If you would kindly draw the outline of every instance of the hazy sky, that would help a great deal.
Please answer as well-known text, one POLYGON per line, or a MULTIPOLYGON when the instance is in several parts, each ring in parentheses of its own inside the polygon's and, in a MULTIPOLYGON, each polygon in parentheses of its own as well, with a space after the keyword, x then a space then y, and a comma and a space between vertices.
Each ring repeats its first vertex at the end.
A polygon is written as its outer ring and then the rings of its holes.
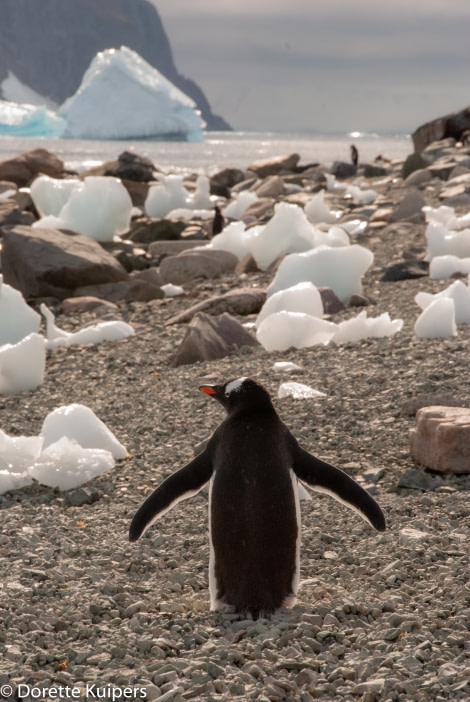
POLYGON ((215 113, 221 114, 236 130, 348 132, 352 131, 409 132, 424 122, 470 104, 470 0, 276 0, 152 0, 158 9, 169 38, 178 70, 196 81, 204 91, 215 113))

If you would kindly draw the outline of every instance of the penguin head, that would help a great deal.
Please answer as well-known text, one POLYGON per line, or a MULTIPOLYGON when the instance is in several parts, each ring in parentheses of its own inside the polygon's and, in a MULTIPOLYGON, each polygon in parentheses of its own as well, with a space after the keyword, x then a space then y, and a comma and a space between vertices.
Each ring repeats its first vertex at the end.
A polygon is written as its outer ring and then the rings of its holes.
POLYGON ((272 407, 271 399, 266 389, 259 383, 251 378, 241 377, 242 378, 233 379, 222 385, 203 385, 199 387, 200 391, 213 397, 221 403, 229 414, 242 408, 251 408, 263 406, 268 406, 272 407))

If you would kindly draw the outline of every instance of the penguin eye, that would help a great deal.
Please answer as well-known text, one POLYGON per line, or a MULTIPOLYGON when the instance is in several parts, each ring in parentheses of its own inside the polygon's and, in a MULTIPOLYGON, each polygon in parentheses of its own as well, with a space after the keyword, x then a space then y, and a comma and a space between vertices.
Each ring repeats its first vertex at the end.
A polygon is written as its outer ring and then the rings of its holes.
POLYGON ((226 398, 230 397, 230 392, 225 392, 225 396, 226 398))

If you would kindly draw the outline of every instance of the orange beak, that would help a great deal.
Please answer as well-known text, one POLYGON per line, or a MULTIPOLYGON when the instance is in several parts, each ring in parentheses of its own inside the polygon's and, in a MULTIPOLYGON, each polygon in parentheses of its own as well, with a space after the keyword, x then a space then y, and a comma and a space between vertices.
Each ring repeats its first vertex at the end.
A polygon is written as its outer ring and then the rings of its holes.
POLYGON ((214 387, 212 386, 200 386, 199 389, 202 392, 209 395, 215 395, 216 393, 216 391, 214 387))

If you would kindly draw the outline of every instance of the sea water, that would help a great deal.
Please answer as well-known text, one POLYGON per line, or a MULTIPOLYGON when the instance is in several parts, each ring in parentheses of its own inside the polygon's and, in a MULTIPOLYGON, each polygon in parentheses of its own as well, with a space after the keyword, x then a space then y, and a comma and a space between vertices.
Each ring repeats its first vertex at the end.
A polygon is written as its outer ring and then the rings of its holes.
POLYGON ((353 142, 358 149, 360 162, 372 162, 379 156, 392 160, 403 159, 414 150, 411 139, 408 135, 388 135, 352 133, 345 135, 315 135, 233 132, 207 132, 203 142, 195 143, 172 141, 118 141, 30 138, 0 137, 0 161, 11 158, 25 151, 36 148, 45 148, 60 157, 69 168, 80 171, 105 161, 114 159, 125 150, 131 150, 140 155, 148 157, 162 172, 212 174, 225 167, 247 168, 253 161, 283 154, 299 153, 301 164, 319 163, 330 166, 334 160, 350 161, 349 147, 353 142))

